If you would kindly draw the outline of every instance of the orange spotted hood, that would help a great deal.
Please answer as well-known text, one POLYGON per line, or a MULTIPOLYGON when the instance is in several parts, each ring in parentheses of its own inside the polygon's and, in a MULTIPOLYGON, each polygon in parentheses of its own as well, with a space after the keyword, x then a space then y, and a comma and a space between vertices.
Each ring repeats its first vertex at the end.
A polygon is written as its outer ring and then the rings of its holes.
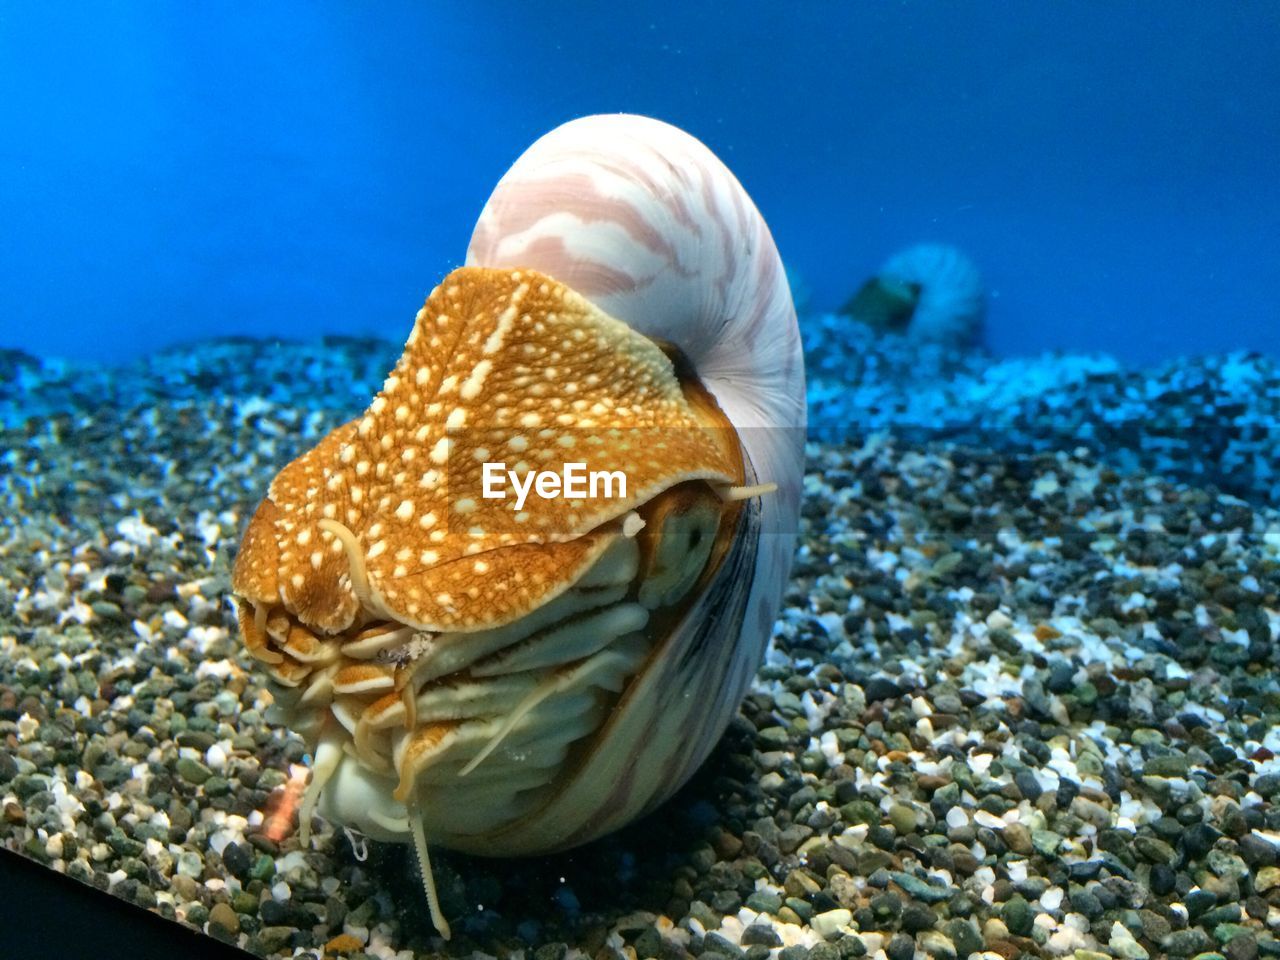
POLYGON ((446 276, 419 311, 404 354, 363 416, 340 427, 279 473, 251 521, 233 572, 233 589, 243 598, 267 608, 279 605, 312 630, 334 634, 351 628, 363 608, 429 631, 473 631, 509 623, 570 587, 617 535, 618 519, 677 483, 699 479, 726 484, 741 483, 743 463, 731 430, 719 430, 682 386, 675 366, 659 346, 548 276, 533 271, 463 267, 446 276), (483 463, 497 461, 516 473, 559 469, 567 462, 583 462, 589 471, 621 471, 627 479, 625 498, 529 499, 516 511, 513 500, 482 497, 483 463))

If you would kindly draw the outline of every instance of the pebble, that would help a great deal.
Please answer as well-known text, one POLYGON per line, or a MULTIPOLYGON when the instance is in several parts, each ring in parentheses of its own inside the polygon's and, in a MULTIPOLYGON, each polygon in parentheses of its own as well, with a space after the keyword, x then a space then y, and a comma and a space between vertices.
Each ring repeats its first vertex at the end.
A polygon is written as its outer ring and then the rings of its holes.
POLYGON ((828 939, 832 939, 840 933, 840 928, 848 925, 852 919, 852 912, 846 909, 840 908, 819 913, 813 916, 810 922, 810 926, 818 936, 828 939))
POLYGON ((1117 922, 1112 926, 1110 936, 1107 944, 1114 956, 1126 960, 1147 960, 1150 954, 1133 936, 1123 925, 1117 922))
POLYGON ((187 757, 182 757, 177 761, 176 769, 179 775, 188 782, 197 785, 204 784, 213 775, 211 770, 202 763, 187 757))
POLYGON ((915 810, 908 806, 900 804, 893 804, 888 811, 888 817, 895 830, 900 834, 906 834, 912 832, 916 827, 918 820, 915 810))
POLYGON ((231 874, 238 877, 243 877, 248 871, 252 862, 249 852, 245 847, 233 842, 228 844, 223 850, 222 854, 223 862, 231 874))
POLYGON ((208 920, 209 933, 219 939, 233 941, 240 931, 240 918, 227 902, 219 902, 210 909, 208 920))
POLYGON ((902 689, 894 682, 886 678, 878 677, 869 681, 864 688, 867 703, 875 703, 881 701, 895 699, 902 695, 902 689))
POLYGON ((915 943, 912 937, 905 934, 900 933, 894 935, 886 946, 885 951, 888 960, 913 960, 915 953, 915 943))
POLYGON ((756 922, 749 925, 743 930, 740 941, 743 946, 759 945, 770 948, 782 946, 782 941, 776 931, 768 924, 756 922))
POLYGON ((1254 879, 1254 888, 1257 893, 1262 894, 1280 887, 1280 867, 1268 866, 1259 870, 1254 879))

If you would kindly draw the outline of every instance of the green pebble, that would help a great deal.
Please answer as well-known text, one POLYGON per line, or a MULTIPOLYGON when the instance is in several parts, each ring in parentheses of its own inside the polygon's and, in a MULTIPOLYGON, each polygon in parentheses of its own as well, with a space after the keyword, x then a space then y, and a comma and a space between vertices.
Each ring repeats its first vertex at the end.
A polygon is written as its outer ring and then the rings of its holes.
POLYGON ((1096 755, 1090 752, 1082 752, 1076 761, 1077 768, 1081 773, 1098 776, 1103 773, 1104 765, 1103 760, 1096 755))
POLYGON ((93 612, 97 617, 107 620, 119 620, 123 619, 123 612, 118 605, 109 601, 96 601, 90 605, 93 612))
POLYGON ((32 836, 27 840, 23 846, 23 852, 28 856, 40 863, 47 863, 49 860, 46 849, 45 843, 36 836, 32 836))
POLYGON ((813 916, 813 907, 805 900, 795 897, 788 897, 785 901, 785 906, 791 909, 806 925, 813 916))
POLYGON ((1001 912, 1002 919, 1011 933, 1020 936, 1026 936, 1030 934, 1034 919, 1032 911, 1026 899, 1019 895, 1015 895, 1006 902, 1001 912))
POLYGON ((288 944, 296 931, 292 928, 287 926, 272 926, 263 928, 258 935, 258 940, 265 952, 270 953, 277 953, 288 944))
POLYGON ((786 729, 780 726, 771 726, 758 731, 757 739, 766 750, 774 750, 784 748, 790 740, 786 729))
POLYGON ((1154 837, 1140 836, 1134 842, 1135 848, 1139 854, 1150 862, 1155 863, 1171 864, 1175 861, 1176 855, 1174 848, 1167 843, 1154 837))
POLYGON ((1147 776, 1178 777, 1184 777, 1187 773, 1189 768, 1187 759, 1181 756, 1173 755, 1168 755, 1152 758, 1146 762, 1143 768, 1143 774, 1147 776))
POLYGON ((972 922, 964 919, 956 918, 947 922, 943 929, 954 945, 958 953, 963 956, 978 952, 982 949, 984 942, 982 935, 972 922))
POLYGON ((866 800, 853 800, 840 807, 840 814, 844 822, 852 825, 865 824, 878 824, 880 820, 880 811, 877 805, 866 800))
POLYGON ((362 927, 369 926, 378 911, 378 904, 372 899, 367 899, 354 909, 349 911, 347 918, 349 924, 362 927))
POLYGON ((701 923, 704 928, 710 930, 715 930, 719 928, 722 919, 706 903, 700 900, 695 900, 690 907, 689 916, 701 923))
POLYGON ((1240 921, 1242 913, 1239 903, 1229 903, 1206 911, 1199 920, 1199 924, 1207 928, 1217 926, 1221 924, 1234 924, 1240 921))
POLYGON ((179 746, 192 748, 203 752, 211 747, 217 741, 211 732, 205 731, 192 730, 186 731, 174 738, 179 746))
POLYGON ((281 771, 275 768, 269 768, 261 772, 258 783, 259 788, 266 791, 270 791, 276 787, 281 786, 287 781, 287 776, 281 771))
POLYGON ((1196 928, 1192 928, 1173 932, 1163 945, 1169 954, 1176 955, 1189 956, 1212 949, 1212 942, 1208 935, 1196 928))
POLYGON ((802 700, 791 691, 783 690, 776 695, 774 699, 778 708, 785 713, 790 715, 794 715, 803 711, 802 700))
POLYGON ((262 854, 257 858, 250 871, 250 875, 252 879, 256 879, 264 882, 269 880, 275 875, 275 863, 273 858, 266 854, 262 854))
POLYGON ((119 855, 129 857, 138 857, 144 849, 144 845, 128 837, 121 828, 117 827, 111 831, 106 840, 107 844, 119 855))
MULTIPOLYGON (((1253 931, 1248 927, 1235 923, 1221 923, 1214 927, 1213 932, 1214 939, 1220 944, 1226 944, 1238 937, 1252 935, 1253 931)), ((1210 926, 1206 921, 1203 926, 1210 926)))
POLYGON ((775 914, 781 909, 784 900, 778 895, 768 891, 756 891, 747 898, 745 905, 752 910, 762 913, 775 914))
POLYGON ((1227 878, 1242 879, 1249 874, 1249 869, 1242 858, 1220 848, 1214 847, 1206 856, 1206 862, 1210 869, 1220 878, 1227 878))
POLYGON ((915 810, 908 806, 900 804, 893 804, 888 811, 888 817, 895 830, 901 835, 910 833, 916 829, 918 818, 915 810))
POLYGON ((743 861, 740 866, 741 873, 749 879, 754 881, 765 877, 768 873, 767 869, 757 860, 753 858, 743 861))
POLYGON ((953 780, 939 788, 933 795, 933 799, 935 804, 944 808, 954 806, 960 802, 961 796, 961 789, 957 782, 953 780))
POLYGON ((200 762, 186 757, 181 757, 176 764, 176 772, 186 781, 195 785, 202 785, 212 777, 212 771, 207 766, 200 762))
POLYGON ((1031 837, 1032 847, 1045 858, 1053 858, 1057 856, 1061 848, 1063 838, 1055 832, 1047 830, 1034 830, 1031 837))
POLYGON ((953 891, 949 888, 932 886, 925 881, 911 874, 900 871, 892 871, 889 876, 912 898, 928 903, 936 903, 950 899, 953 891))
POLYGON ((691 858, 691 865, 700 873, 706 873, 716 864, 716 857, 714 849, 709 846, 704 846, 695 850, 691 858))
POLYGON ((634 944, 637 956, 642 959, 659 957, 662 945, 662 937, 655 927, 649 925, 641 933, 634 944))
POLYGON ((868 876, 880 869, 889 867, 893 862, 893 858, 888 852, 875 848, 861 850, 857 857, 857 868, 861 874, 868 876))

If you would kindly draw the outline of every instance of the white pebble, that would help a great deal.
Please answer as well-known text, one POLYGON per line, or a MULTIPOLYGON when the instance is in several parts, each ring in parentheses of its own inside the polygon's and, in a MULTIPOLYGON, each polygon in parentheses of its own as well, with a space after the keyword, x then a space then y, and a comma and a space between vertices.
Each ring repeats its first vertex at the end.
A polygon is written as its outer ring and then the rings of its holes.
POLYGON ((205 757, 205 761, 208 766, 215 770, 224 770, 227 760, 227 755, 223 747, 219 743, 214 743, 207 751, 205 757))
POLYGON ((991 829, 1003 829, 1006 825, 1002 818, 983 809, 980 809, 974 813, 974 822, 979 826, 991 829))
POLYGON ((849 924, 853 918, 850 910, 841 908, 817 914, 811 919, 811 926, 814 932, 825 939, 829 939, 839 934, 842 928, 849 924))
POLYGON ((948 811, 946 815, 946 821, 949 828, 959 828, 968 824, 969 820, 967 812, 959 806, 953 806, 948 811))
POLYGON ((149 525, 141 514, 137 513, 133 516, 127 517, 119 521, 116 525, 116 531, 130 543, 144 548, 150 546, 152 542, 159 534, 159 530, 149 525))
POLYGON ((222 659, 214 661, 202 661, 196 669, 196 678, 200 680, 209 678, 221 680, 227 679, 235 672, 236 668, 232 662, 226 659, 222 659))
POLYGON ((1251 832, 1256 837, 1276 847, 1280 848, 1280 833, 1269 831, 1255 830, 1251 832))
POLYGON ((170 607, 165 612, 162 618, 165 625, 176 630, 181 630, 185 629, 189 626, 189 622, 185 616, 179 611, 170 607))

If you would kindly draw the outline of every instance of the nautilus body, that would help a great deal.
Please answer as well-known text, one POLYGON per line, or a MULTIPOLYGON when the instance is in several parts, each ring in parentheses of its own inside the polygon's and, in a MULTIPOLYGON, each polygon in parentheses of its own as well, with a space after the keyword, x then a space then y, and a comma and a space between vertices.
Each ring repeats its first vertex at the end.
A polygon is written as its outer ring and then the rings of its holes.
POLYGON ((436 925, 448 935, 435 898, 426 851, 431 844, 495 857, 558 850, 595 838, 658 806, 699 766, 724 730, 759 663, 780 603, 797 529, 805 419, 803 366, 794 311, 777 251, 762 218, 735 178, 699 141, 659 121, 620 114, 575 120, 538 139, 501 180, 479 218, 464 266, 445 277, 418 313, 403 355, 366 411, 279 472, 246 531, 232 579, 245 643, 270 674, 282 718, 314 745, 313 775, 299 814, 303 832, 314 812, 376 838, 416 844, 436 925), (560 494, 542 478, 562 471, 560 494), (592 483, 570 483, 573 465, 592 483))
POLYGON ((877 328, 900 332, 915 340, 970 345, 979 338, 985 314, 985 290, 981 276, 971 260, 953 246, 923 242, 903 250, 891 257, 874 276, 863 285, 842 311, 877 328))

